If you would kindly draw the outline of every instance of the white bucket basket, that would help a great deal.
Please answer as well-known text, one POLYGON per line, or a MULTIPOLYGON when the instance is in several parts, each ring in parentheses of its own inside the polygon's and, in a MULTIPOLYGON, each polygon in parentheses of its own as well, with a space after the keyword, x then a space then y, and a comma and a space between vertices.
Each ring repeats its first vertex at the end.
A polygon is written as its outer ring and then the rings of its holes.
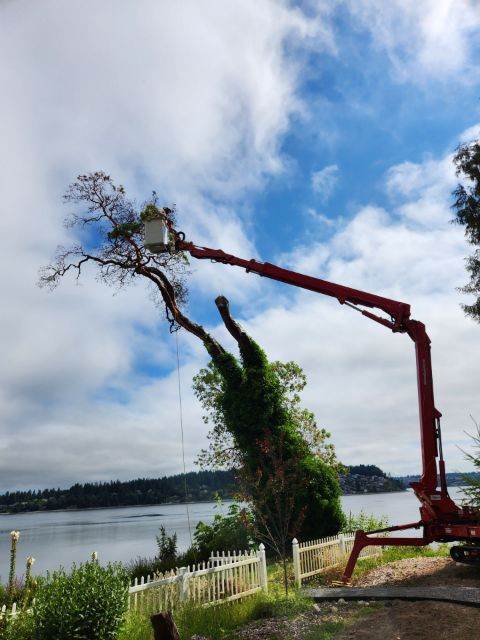
POLYGON ((161 253, 169 251, 169 230, 163 218, 154 218, 156 219, 146 220, 144 224, 144 247, 153 253, 161 253))

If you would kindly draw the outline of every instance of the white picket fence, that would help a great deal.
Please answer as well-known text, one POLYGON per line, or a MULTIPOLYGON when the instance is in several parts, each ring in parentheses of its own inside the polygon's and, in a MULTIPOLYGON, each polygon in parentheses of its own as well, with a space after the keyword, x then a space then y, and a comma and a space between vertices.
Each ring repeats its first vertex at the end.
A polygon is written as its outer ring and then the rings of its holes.
POLYGON ((7 609, 7 605, 3 605, 0 609, 0 620, 6 617, 15 617, 19 612, 20 614, 20 610, 17 606, 17 603, 13 603, 11 607, 7 609))
MULTIPOLYGON (((175 608, 179 603, 190 601, 203 605, 236 600, 261 591, 268 592, 268 586, 265 548, 262 543, 256 551, 213 552, 208 562, 204 562, 194 566, 177 568, 164 574, 137 578, 129 589, 129 608, 137 610, 156 612, 175 608)), ((10 608, 4 605, 0 609, 0 619, 7 617, 14 617, 20 613, 20 609, 15 602, 10 608)))
POLYGON ((179 568, 159 576, 136 579, 129 590, 129 605, 131 609, 137 610, 158 611, 175 608, 180 603, 191 601, 197 604, 205 605, 236 600, 268 589, 265 548, 262 543, 257 551, 248 551, 241 553, 213 554, 209 561, 188 567, 179 568))
MULTIPOLYGON (((321 573, 327 569, 338 565, 345 561, 347 556, 352 550, 355 537, 355 534, 339 534, 339 535, 316 540, 299 543, 295 538, 292 542, 292 551, 295 582, 298 587, 301 587, 303 581, 321 573)), ((359 558, 369 557, 379 555, 383 552, 382 546, 370 546, 363 549, 360 554, 359 558)))
POLYGON ((229 551, 215 552, 210 555, 209 561, 212 566, 217 566, 234 562, 250 557, 250 551, 246 550, 247 551, 232 551, 234 552, 229 551))

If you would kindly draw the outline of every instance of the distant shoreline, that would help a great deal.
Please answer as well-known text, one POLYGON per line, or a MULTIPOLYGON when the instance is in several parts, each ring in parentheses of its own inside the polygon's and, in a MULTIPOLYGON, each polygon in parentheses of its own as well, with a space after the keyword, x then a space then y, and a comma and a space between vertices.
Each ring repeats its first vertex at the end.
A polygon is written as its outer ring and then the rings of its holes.
MULTIPOLYGON (((95 507, 75 507, 59 509, 43 509, 31 510, 4 512, 0 512, 0 517, 5 516, 44 513, 53 513, 91 511, 126 508, 145 507, 156 507, 177 505, 177 506, 198 504, 215 503, 216 501, 211 498, 206 500, 199 500, 179 502, 165 502, 159 503, 137 504, 114 505, 95 507)), ((392 493, 401 493, 405 492, 409 489, 407 487, 403 489, 384 491, 342 493, 341 496, 357 496, 378 495, 392 493)), ((232 502, 234 498, 228 497, 222 498, 221 502, 232 502)))
MULTIPOLYGON (((2 516, 41 513, 75 512, 82 511, 94 511, 106 509, 116 509, 125 508, 161 506, 186 505, 212 503, 217 502, 213 499, 208 499, 206 500, 198 500, 186 502, 167 502, 159 503, 137 504, 114 505, 94 507, 75 507, 59 509, 43 509, 7 512, 0 512, 0 517, 2 516)), ((233 498, 222 498, 221 502, 229 502, 233 501, 233 498)))

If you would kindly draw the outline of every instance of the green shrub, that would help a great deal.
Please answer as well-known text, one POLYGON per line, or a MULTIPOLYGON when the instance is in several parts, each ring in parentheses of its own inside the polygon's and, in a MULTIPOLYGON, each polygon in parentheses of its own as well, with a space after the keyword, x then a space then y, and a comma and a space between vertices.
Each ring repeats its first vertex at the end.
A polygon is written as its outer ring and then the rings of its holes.
POLYGON ((138 557, 124 566, 129 578, 132 582, 135 578, 148 577, 146 576, 167 572, 176 567, 189 566, 208 559, 208 557, 200 556, 197 549, 193 546, 188 549, 185 553, 178 555, 174 561, 163 561, 158 558, 138 557))
POLYGON ((62 569, 47 575, 39 584, 33 608, 33 616, 35 628, 35 640, 114 640, 123 621, 128 605, 128 577, 123 567, 118 564, 110 564, 106 567, 101 567, 97 562, 93 561, 78 566, 74 565, 69 574, 62 569))
POLYGON ((385 515, 379 518, 371 514, 366 514, 363 510, 356 516, 350 512, 346 520, 346 522, 341 531, 344 533, 353 533, 358 530, 362 530, 366 532, 384 528, 388 526, 388 519, 385 515))
POLYGON ((132 581, 136 578, 147 577, 148 575, 152 575, 156 573, 165 572, 159 560, 155 558, 142 557, 138 556, 138 557, 126 564, 125 569, 129 577, 132 581))
POLYGON ((207 559, 213 551, 222 551, 245 550, 250 548, 253 544, 253 540, 249 531, 248 523, 251 517, 247 511, 236 504, 231 504, 226 515, 216 514, 212 523, 208 524, 201 522, 198 523, 194 534, 194 546, 199 556, 203 559, 207 559))
POLYGON ((33 617, 28 613, 20 613, 13 618, 4 619, 0 621, 0 638, 3 640, 35 640, 34 625, 33 617))
POLYGON ((177 534, 175 533, 170 537, 166 532, 165 527, 161 525, 159 534, 156 538, 158 550, 158 559, 163 563, 172 563, 174 567, 178 556, 177 548, 177 534))

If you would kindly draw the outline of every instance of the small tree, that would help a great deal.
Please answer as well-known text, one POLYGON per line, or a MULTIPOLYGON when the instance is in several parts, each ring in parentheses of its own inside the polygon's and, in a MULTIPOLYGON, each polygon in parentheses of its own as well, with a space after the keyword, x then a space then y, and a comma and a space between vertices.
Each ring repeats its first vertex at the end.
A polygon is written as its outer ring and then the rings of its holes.
POLYGON ((264 462, 256 467, 249 465, 244 466, 239 472, 241 497, 250 505, 251 512, 250 525, 257 539, 263 540, 282 562, 285 590, 288 594, 287 558, 290 554, 291 540, 298 535, 301 530, 308 508, 307 503, 299 508, 298 496, 307 493, 310 475, 301 470, 308 460, 300 447, 293 455, 286 441, 286 434, 269 431, 264 433, 263 437, 257 441, 264 462))
MULTIPOLYGON (((480 479, 470 476, 464 475, 463 478, 464 485, 463 492, 465 495, 469 504, 474 507, 480 508, 480 479)), ((469 434, 473 444, 473 452, 471 453, 464 452, 466 459, 473 464, 474 468, 480 473, 480 424, 472 418, 474 424, 475 430, 473 434, 469 434)))
POLYGON ((466 259, 466 268, 470 278, 468 284, 460 290, 476 297, 473 303, 461 305, 467 315, 480 322, 480 142, 473 142, 459 147, 454 158, 457 175, 464 179, 465 183, 459 184, 453 193, 455 199, 452 208, 457 212, 454 222, 464 227, 467 240, 476 248, 471 256, 466 259))
POLYGON ((170 536, 166 533, 166 528, 162 525, 160 527, 159 533, 156 537, 158 551, 157 558, 163 564, 174 567, 177 559, 177 534, 175 533, 170 536))

